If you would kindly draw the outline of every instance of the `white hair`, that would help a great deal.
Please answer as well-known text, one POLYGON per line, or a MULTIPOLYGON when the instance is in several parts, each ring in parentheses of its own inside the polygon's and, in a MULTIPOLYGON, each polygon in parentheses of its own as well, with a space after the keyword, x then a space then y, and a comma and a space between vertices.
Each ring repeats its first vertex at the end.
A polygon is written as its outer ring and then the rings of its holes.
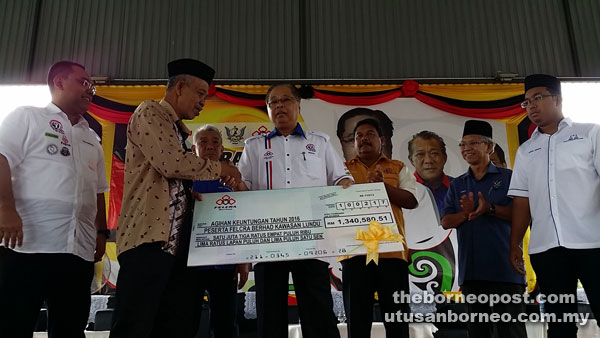
POLYGON ((218 128, 214 126, 209 124, 204 124, 206 125, 203 125, 197 129, 194 135, 194 143, 199 142, 198 137, 200 134, 200 132, 207 131, 212 131, 217 133, 220 141, 222 142, 223 141, 221 132, 218 128))

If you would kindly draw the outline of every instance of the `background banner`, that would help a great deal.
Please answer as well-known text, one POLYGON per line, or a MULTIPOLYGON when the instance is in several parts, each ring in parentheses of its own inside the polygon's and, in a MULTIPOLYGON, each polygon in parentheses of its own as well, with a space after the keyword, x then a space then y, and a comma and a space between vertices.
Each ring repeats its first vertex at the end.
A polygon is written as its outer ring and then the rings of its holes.
MULTIPOLYGON (((424 130, 435 132, 443 138, 446 144, 448 157, 444 172, 453 178, 465 172, 468 167, 460 154, 458 144, 462 136, 464 121, 474 118, 487 120, 493 127, 494 141, 505 150, 507 166, 511 167, 519 144, 527 139, 534 128, 519 105, 522 99, 523 84, 445 85, 420 85, 414 81, 405 81, 403 85, 373 85, 303 86, 300 122, 303 128, 328 133, 337 152, 348 160, 354 155, 352 133, 355 123, 365 118, 377 118, 383 127, 386 146, 383 151, 392 158, 404 162, 410 170, 415 170, 408 158, 408 142, 414 134, 424 130)), ((98 92, 93 101, 87 117, 91 127, 101 136, 111 191, 106 196, 109 228, 115 229, 121 205, 127 122, 138 104, 147 99, 160 100, 164 94, 165 86, 98 86, 98 92)), ((459 290, 456 283, 457 269, 457 245, 455 232, 441 228, 435 216, 435 203, 429 195, 424 194, 420 203, 423 212, 406 213, 407 238, 412 260, 410 267, 411 288, 438 292, 459 290)), ((246 139, 252 136, 270 132, 273 127, 266 111, 264 96, 269 86, 212 86, 204 109, 196 119, 185 122, 192 131, 204 124, 212 124, 222 132, 225 149, 224 158, 238 163, 246 139)), ((331 279, 333 288, 341 289, 341 266, 332 258, 331 279)), ((107 250, 112 266, 117 265, 113 243, 109 243, 107 250)), ((113 271, 107 283, 114 286, 116 275, 113 271)), ((534 283, 534 278, 531 271, 528 283, 534 283)), ((252 280, 245 289, 252 287, 252 280)))

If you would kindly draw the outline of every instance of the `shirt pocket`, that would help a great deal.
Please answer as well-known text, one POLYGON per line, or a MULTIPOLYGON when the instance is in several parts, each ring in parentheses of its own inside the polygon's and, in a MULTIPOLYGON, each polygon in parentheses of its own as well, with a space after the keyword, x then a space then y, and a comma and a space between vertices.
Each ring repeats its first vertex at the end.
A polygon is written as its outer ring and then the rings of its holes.
POLYGON ((588 170, 593 167, 593 154, 591 150, 592 148, 588 139, 575 139, 577 140, 566 141, 562 141, 556 145, 556 165, 559 170, 588 170))
POLYGON ((299 176, 305 176, 313 180, 326 179, 326 172, 324 164, 324 160, 314 154, 305 153, 307 154, 301 154, 296 162, 298 164, 301 171, 299 176))

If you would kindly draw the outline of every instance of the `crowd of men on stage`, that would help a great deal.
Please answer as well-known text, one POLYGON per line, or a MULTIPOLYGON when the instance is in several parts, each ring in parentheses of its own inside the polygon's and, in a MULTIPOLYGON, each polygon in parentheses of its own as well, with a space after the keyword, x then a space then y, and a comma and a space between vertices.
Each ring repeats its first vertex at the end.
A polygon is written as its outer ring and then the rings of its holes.
MULTIPOLYGON (((459 281, 463 294, 521 294, 525 292, 522 240, 528 227, 532 227, 529 252, 542 294, 576 294, 578 279, 583 284, 594 316, 600 319, 600 272, 593 268, 600 260, 600 125, 573 122, 562 114, 561 82, 551 75, 535 74, 526 77, 523 107, 536 127, 530 139, 519 147, 512 172, 494 141, 492 126, 484 120, 467 120, 458 148, 469 169, 454 179, 444 173, 447 145, 435 131, 420 131, 407 143, 414 174, 403 161, 391 158, 390 126, 372 110, 361 107, 339 133, 346 162, 337 154, 327 133, 304 130, 299 123, 301 96, 295 85, 282 83, 271 86, 266 95, 266 107, 274 128, 270 133, 247 138, 238 167, 220 159, 224 149, 220 129, 206 124, 195 133, 192 146, 186 141, 191 132, 182 121, 196 118, 203 107, 216 71, 196 59, 178 59, 168 63, 168 84, 161 102, 145 101, 138 106, 128 123, 122 206, 116 234, 119 271, 111 337, 194 337, 198 330, 205 289, 209 294, 213 337, 236 337, 236 292, 248 279, 249 264, 188 267, 187 262, 194 201, 204 193, 279 189, 384 182, 400 235, 405 233, 402 209, 417 208, 416 183, 424 184, 434 196, 443 229, 457 229, 459 281)), ((107 237, 104 191, 108 191, 103 149, 84 116, 97 89, 83 65, 62 60, 50 67, 47 80, 53 101, 45 107, 19 107, 0 123, 0 336, 31 337, 42 303, 47 303, 49 337, 84 337, 90 304, 90 288, 95 262, 103 258, 107 237)), ((328 263, 315 259, 298 260, 256 263, 253 268, 256 285, 257 327, 258 337, 287 337, 287 283, 292 273, 304 338, 340 337, 330 291, 328 263)), ((349 338, 370 337, 375 291, 382 312, 410 312, 408 304, 394 301, 394 292, 409 293, 408 270, 410 259, 405 240, 403 252, 380 253, 378 263, 366 261, 365 256, 342 256, 343 292, 349 338)), ((525 303, 495 304, 467 304, 470 313, 524 313, 525 303)), ((527 337, 524 323, 496 323, 499 337, 527 337)), ((549 323, 548 337, 576 337, 577 328, 574 323, 549 323)), ((387 337, 409 337, 409 323, 384 322, 387 337)), ((559 314, 577 312, 577 303, 547 303, 544 311, 559 314)), ((492 323, 470 323, 470 337, 492 337, 492 323)))

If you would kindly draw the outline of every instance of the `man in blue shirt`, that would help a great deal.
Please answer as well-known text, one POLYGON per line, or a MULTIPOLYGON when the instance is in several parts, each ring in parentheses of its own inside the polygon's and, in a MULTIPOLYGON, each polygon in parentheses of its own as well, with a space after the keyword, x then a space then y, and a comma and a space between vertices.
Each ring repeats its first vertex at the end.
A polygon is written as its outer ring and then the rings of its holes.
MULTIPOLYGON (((202 302, 205 289, 209 295, 211 337, 218 338, 238 338, 238 329, 236 321, 236 297, 238 288, 242 288, 248 279, 249 269, 249 264, 240 264, 236 265, 225 265, 194 267, 198 272, 198 296, 201 300, 195 318, 199 323, 202 302)), ((222 136, 220 131, 212 125, 204 125, 197 130, 194 136, 194 144, 192 148, 198 157, 218 161, 223 153, 222 136)), ((219 179, 208 181, 195 181, 193 187, 194 193, 229 192, 233 190, 230 186, 235 186, 236 182, 231 178, 223 182, 219 179)))
MULTIPOLYGON (((511 208, 512 200, 507 195, 511 174, 510 170, 494 166, 489 157, 494 148, 491 125, 485 121, 469 120, 465 124, 462 140, 459 145, 462 157, 469 165, 468 171, 451 182, 442 211, 442 226, 447 229, 457 228, 459 259, 459 283, 466 298, 469 313, 509 313, 513 319, 526 310, 523 302, 501 303, 497 304, 469 302, 469 295, 477 295, 478 301, 482 295, 521 295, 525 292, 525 278, 513 270, 509 262, 509 244, 511 224, 511 208)), ((497 329, 500 337, 527 337, 524 323, 515 323, 497 322, 497 329)), ((469 325, 469 336, 479 338, 492 337, 492 322, 471 321, 469 325)))

